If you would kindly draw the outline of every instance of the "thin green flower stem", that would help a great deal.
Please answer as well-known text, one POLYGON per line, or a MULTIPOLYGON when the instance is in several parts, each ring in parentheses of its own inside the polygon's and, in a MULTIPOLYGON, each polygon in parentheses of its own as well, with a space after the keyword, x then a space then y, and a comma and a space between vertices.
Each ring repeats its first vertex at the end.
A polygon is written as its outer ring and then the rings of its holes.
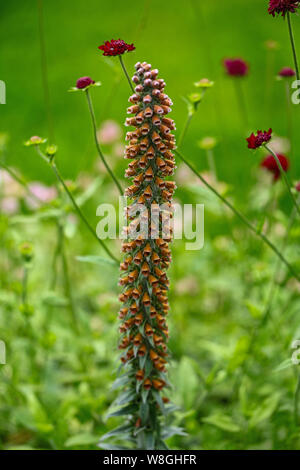
POLYGON ((66 185, 62 176, 53 160, 50 162, 48 158, 42 153, 38 146, 36 146, 37 151, 39 155, 51 168, 59 182, 62 184, 63 188, 67 194, 79 216, 86 226, 90 232, 102 247, 108 255, 115 263, 119 264, 119 261, 111 252, 106 246, 104 242, 99 238, 96 233, 92 227, 89 223, 85 216, 76 202, 73 196, 66 185))
POLYGON ((121 197, 124 193, 124 192, 121 186, 113 172, 110 167, 106 161, 103 153, 100 146, 97 135, 97 128, 95 114, 90 94, 88 89, 85 90, 85 91, 89 109, 92 121, 93 126, 93 130, 95 142, 98 153, 98 154, 104 165, 117 187, 121 195, 121 197))
POLYGON ((38 13, 39 29, 40 52, 41 56, 41 63, 42 79, 46 111, 48 124, 48 129, 49 135, 51 142, 54 142, 54 131, 53 120, 51 110, 50 96, 48 78, 48 73, 46 52, 46 48, 44 30, 43 0, 37 0, 38 13))
POLYGON ((237 77, 233 79, 233 80, 235 84, 235 88, 238 105, 240 109, 240 111, 241 117, 244 122, 245 128, 249 127, 248 126, 248 116, 246 103, 243 89, 241 81, 241 78, 237 77))
POLYGON ((122 57, 121 55, 117 56, 119 57, 120 63, 124 73, 126 77, 132 92, 135 93, 135 91, 134 89, 128 73, 122 57))
POLYGON ((1 161, 0 162, 0 167, 1 167, 10 174, 11 177, 17 182, 25 188, 29 195, 31 197, 37 201, 38 202, 44 202, 34 194, 30 189, 27 183, 14 172, 11 168, 1 161))
MULTIPOLYGON (((296 49, 294 36, 293 29, 292 25, 290 12, 287 12, 287 20, 289 33, 290 39, 293 55, 294 62, 296 71, 296 76, 298 81, 300 81, 300 76, 298 62, 296 49)), ((300 85, 298 83, 298 89, 300 85)))
POLYGON ((292 147, 293 127, 292 111, 291 104, 290 91, 290 87, 289 82, 287 79, 285 85, 286 97, 286 101, 287 121, 287 133, 290 143, 291 149, 292 147))
POLYGON ((22 284, 22 303, 24 307, 26 307, 28 303, 28 268, 25 264, 24 268, 22 284))
POLYGON ((298 425, 299 413, 299 408, 300 390, 300 372, 298 376, 297 384, 295 392, 294 401, 294 416, 295 424, 298 425))
POLYGON ((205 180, 202 176, 185 158, 178 150, 175 150, 176 155, 186 164, 197 177, 201 180, 203 184, 221 200, 251 231, 257 236, 261 238, 264 242, 281 260, 289 270, 292 275, 298 280, 300 281, 300 276, 296 273, 294 269, 286 259, 280 252, 276 247, 264 234, 257 231, 256 229, 242 213, 241 213, 225 198, 205 180))
POLYGON ((65 252, 64 245, 64 241, 63 228, 60 224, 60 229, 62 234, 61 237, 61 256, 63 272, 64 276, 65 292, 69 302, 69 306, 71 315, 72 325, 76 333, 79 333, 79 331, 75 306, 71 283, 70 280, 68 264, 67 259, 65 252))
MULTIPOLYGON (((250 341, 248 349, 248 355, 250 356, 254 345, 257 334, 261 329, 267 322, 271 312, 272 306, 274 302, 276 293, 276 280, 281 267, 281 261, 278 257, 274 272, 271 282, 270 287, 267 304, 263 314, 261 320, 258 325, 254 329, 250 341)), ((295 221, 296 215, 296 210, 294 206, 291 214, 289 223, 285 237, 282 244, 280 252, 284 253, 286 248, 291 230, 295 221)))
POLYGON ((56 221, 57 236, 57 240, 55 249, 52 262, 52 277, 50 285, 50 290, 55 290, 57 282, 57 262, 60 252, 61 254, 62 239, 63 233, 61 229, 61 225, 59 221, 56 221))
POLYGON ((214 177, 216 183, 217 181, 218 183, 218 179, 216 167, 214 155, 214 153, 212 149, 207 149, 206 153, 207 157, 208 165, 210 170, 214 177))
POLYGON ((180 135, 178 142, 178 148, 181 148, 183 143, 183 141, 185 137, 192 120, 194 113, 191 113, 189 112, 184 126, 180 135))
POLYGON ((287 187, 289 193, 296 208, 299 215, 300 215, 300 208, 298 204, 297 200, 293 193, 291 184, 290 183, 286 173, 283 168, 279 159, 277 155, 269 146, 265 144, 265 148, 270 152, 275 159, 280 170, 280 172, 284 180, 287 187))

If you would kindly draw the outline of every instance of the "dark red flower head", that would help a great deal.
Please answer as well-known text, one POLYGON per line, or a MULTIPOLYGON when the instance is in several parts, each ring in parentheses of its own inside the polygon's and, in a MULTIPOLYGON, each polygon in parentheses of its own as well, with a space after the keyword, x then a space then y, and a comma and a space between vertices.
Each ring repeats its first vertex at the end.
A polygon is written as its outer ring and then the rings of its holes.
POLYGON ((249 68, 247 64, 244 60, 238 58, 236 59, 226 59, 224 60, 224 64, 227 74, 231 76, 240 77, 246 76, 248 72, 249 68))
POLYGON ((97 48, 101 50, 102 50, 104 56, 116 56, 124 54, 125 52, 129 52, 135 50, 135 46, 132 44, 128 44, 124 41, 120 39, 116 40, 112 39, 111 42, 107 41, 102 45, 97 48))
POLYGON ((296 184, 295 188, 299 193, 300 191, 300 181, 296 184))
MULTIPOLYGON (((264 158, 260 165, 263 168, 267 170, 273 174, 273 178, 275 182, 278 180, 280 176, 280 170, 276 160, 275 159, 273 155, 268 155, 268 156, 264 158)), ((289 168, 289 161, 285 156, 281 154, 277 154, 277 156, 279 160, 284 171, 287 172, 289 168)))
POLYGON ((269 6, 268 11, 273 17, 277 14, 280 15, 280 13, 283 17, 285 16, 287 12, 294 13, 296 12, 298 7, 300 6, 299 4, 299 0, 270 0, 269 2, 269 6))
POLYGON ((86 76, 78 79, 76 83, 76 87, 79 89, 83 89, 90 85, 95 83, 95 81, 90 78, 91 77, 86 76))
POLYGON ((285 78, 288 77, 292 77, 296 75, 296 71, 289 67, 285 67, 283 68, 282 68, 278 75, 281 77, 285 78))
POLYGON ((253 132, 248 139, 246 139, 248 143, 248 148, 251 149, 256 149, 260 147, 265 143, 269 142, 271 139, 272 135, 272 131, 271 127, 268 131, 264 131, 258 130, 256 136, 253 132))

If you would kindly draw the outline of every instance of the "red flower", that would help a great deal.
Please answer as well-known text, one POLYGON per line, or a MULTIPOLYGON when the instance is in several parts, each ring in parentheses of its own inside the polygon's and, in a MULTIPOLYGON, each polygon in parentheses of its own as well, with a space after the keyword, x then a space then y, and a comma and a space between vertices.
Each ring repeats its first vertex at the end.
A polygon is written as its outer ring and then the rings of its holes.
POLYGON ((249 68, 247 64, 244 60, 238 58, 236 59, 226 59, 224 60, 224 64, 227 74, 231 76, 240 77, 246 76, 248 72, 249 68))
POLYGON ((281 77, 285 78, 288 77, 292 77, 296 75, 296 73, 292 68, 288 67, 283 67, 285 68, 282 68, 278 75, 281 77))
MULTIPOLYGON (((273 174, 274 181, 278 180, 280 176, 280 170, 278 164, 273 155, 269 155, 261 162, 260 167, 264 168, 273 174)), ((277 154, 277 156, 279 160, 284 171, 287 172, 289 168, 289 161, 285 156, 281 154, 277 154)))
POLYGON ((281 14, 284 18, 287 12, 294 13, 296 12, 298 7, 299 7, 299 0, 270 0, 269 2, 269 6, 268 11, 273 17, 277 14, 281 14))
POLYGON ((83 89, 90 85, 95 83, 95 81, 90 78, 91 77, 86 76, 78 79, 76 83, 76 87, 79 89, 83 89))
POLYGON ((264 131, 258 130, 256 136, 253 132, 248 139, 246 139, 248 143, 248 148, 251 149, 256 149, 260 147, 265 143, 269 142, 271 139, 272 135, 272 131, 271 127, 268 131, 264 131))
POLYGON ((296 184, 295 188, 299 193, 300 191, 300 181, 296 184))
POLYGON ((124 41, 120 39, 116 40, 112 39, 111 42, 107 41, 102 45, 97 48, 101 50, 102 50, 104 56, 115 56, 124 54, 125 52, 129 52, 135 50, 135 46, 132 44, 128 44, 124 41))

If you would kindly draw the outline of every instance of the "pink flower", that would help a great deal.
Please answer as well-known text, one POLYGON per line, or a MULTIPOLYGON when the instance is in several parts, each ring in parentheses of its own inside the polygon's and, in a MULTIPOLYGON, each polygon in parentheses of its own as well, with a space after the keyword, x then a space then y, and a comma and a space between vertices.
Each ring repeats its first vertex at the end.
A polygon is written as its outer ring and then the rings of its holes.
MULTIPOLYGON (((277 162, 274 157, 273 155, 268 155, 270 156, 265 157, 261 163, 260 166, 273 174, 274 181, 277 181, 280 177, 280 169, 277 162)), ((277 156, 279 160, 284 171, 287 172, 289 168, 289 160, 282 154, 277 154, 277 156)))
POLYGON ((297 0, 270 0, 269 2, 269 6, 268 11, 273 17, 277 14, 281 14, 284 18, 287 12, 293 13, 297 13, 296 12, 299 6, 299 1, 297 0))
POLYGON ((224 64, 227 74, 231 76, 238 77, 242 77, 247 75, 248 73, 249 68, 247 64, 244 60, 238 58, 236 59, 226 59, 224 60, 224 64))
POLYGON ((26 202, 29 208, 34 209, 36 209, 41 206, 42 203, 48 203, 50 202, 57 197, 57 191, 55 187, 50 187, 46 186, 39 182, 34 182, 29 184, 29 189, 32 194, 38 199, 40 200, 40 203, 31 196, 29 194, 26 198, 26 202))
POLYGON ((111 42, 107 41, 102 45, 97 48, 101 50, 102 50, 104 56, 116 56, 124 54, 125 52, 129 52, 135 50, 135 46, 132 44, 128 44, 124 41, 120 39, 116 40, 112 39, 111 42))
POLYGON ((283 68, 282 68, 278 75, 281 77, 285 78, 288 77, 292 77, 296 75, 296 71, 289 67, 285 67, 283 68))
POLYGON ((4 197, 1 201, 0 199, 0 204, 1 212, 8 215, 12 215, 17 213, 19 209, 19 201, 14 197, 4 197))
POLYGON ((78 79, 76 83, 76 88, 79 89, 83 89, 90 85, 95 83, 95 81, 90 78, 91 77, 86 76, 78 79))
POLYGON ((260 147, 265 143, 269 142, 271 139, 272 135, 272 131, 271 127, 268 131, 264 131, 258 130, 256 136, 253 132, 248 139, 246 139, 248 143, 248 148, 251 149, 256 149, 260 147))
POLYGON ((106 120, 108 121, 104 121, 98 133, 99 141, 103 144, 110 144, 120 139, 122 132, 120 126, 115 121, 111 120, 106 120))

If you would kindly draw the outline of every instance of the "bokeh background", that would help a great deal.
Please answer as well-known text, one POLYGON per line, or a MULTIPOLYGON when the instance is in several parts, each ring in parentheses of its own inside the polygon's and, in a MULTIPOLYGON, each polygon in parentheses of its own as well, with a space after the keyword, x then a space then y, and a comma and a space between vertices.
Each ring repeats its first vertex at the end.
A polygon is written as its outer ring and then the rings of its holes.
MULTIPOLYGON (((253 130, 272 127, 278 137, 288 137, 285 84, 276 80, 276 75, 283 66, 293 66, 285 21, 267 14, 267 1, 174 0, 170 2, 151 0, 126 2, 51 0, 43 2, 43 32, 45 41, 50 107, 45 104, 41 63, 38 2, 30 0, 1 2, 0 29, 1 54, 0 77, 7 84, 7 104, 0 107, 0 128, 3 159, 29 182, 35 182, 35 190, 41 197, 41 183, 46 187, 45 206, 34 207, 9 178, 4 181, 4 195, 18 199, 18 206, 4 206, 1 218, 1 244, 0 337, 7 343, 7 364, 0 367, 0 445, 6 449, 78 449, 95 448, 100 436, 118 424, 118 419, 106 420, 105 416, 115 394, 109 390, 117 368, 118 269, 106 262, 79 262, 77 256, 104 255, 74 213, 66 198, 59 203, 53 194, 54 178, 46 164, 22 144, 32 135, 49 136, 49 112, 54 136, 48 140, 58 146, 57 163, 93 226, 97 224, 96 207, 102 202, 117 201, 118 194, 99 163, 93 140, 90 118, 83 93, 67 93, 80 76, 89 75, 103 85, 91 91, 100 132, 99 137, 108 160, 122 182, 126 162, 122 157, 129 90, 116 59, 106 60, 96 48, 106 40, 119 37, 136 45, 136 52, 123 56, 130 75, 135 62, 146 60, 159 69, 167 84, 166 91, 174 102, 172 117, 180 134, 187 116, 186 96, 195 91, 194 82, 207 77, 216 83, 207 93, 192 121, 182 151, 193 164, 256 223, 266 228, 268 234, 279 247, 286 232, 291 205, 281 182, 274 184, 258 167, 264 152, 250 153, 244 139, 253 130), (52 282, 53 257, 57 246, 57 207, 63 212, 66 256, 80 334, 74 328, 62 266, 58 269, 56 287, 52 282), (225 75, 222 62, 226 57, 241 57, 249 63, 250 73, 242 82, 249 124, 244 123, 236 97, 233 79, 225 75), (29 297, 35 313, 27 319, 19 308, 24 267, 18 251, 19 244, 27 239, 33 244, 35 256, 29 270, 29 297), (207 135, 218 139, 214 153, 219 182, 215 181, 209 170, 205 151, 197 143, 207 135)), ((171 280, 170 348, 174 356, 170 374, 174 388, 170 396, 179 407, 174 424, 183 426, 188 436, 174 437, 167 441, 171 448, 198 449, 300 449, 299 420, 297 416, 297 370, 290 362, 292 340, 300 337, 297 315, 299 311, 299 285, 281 271, 280 284, 268 323, 262 323, 276 264, 273 254, 254 238, 199 183, 195 176, 178 161, 176 201, 183 203, 205 203, 205 246, 200 252, 187 252, 183 241, 174 241, 171 280)), ((292 106, 292 145, 283 143, 291 162, 290 179, 299 179, 300 163, 297 153, 300 143, 298 129, 300 122, 299 107, 292 106)), ((292 232, 287 257, 299 266, 299 229, 296 225, 292 232)), ((294 14, 296 41, 300 47, 299 18, 294 14)), ((115 254, 119 256, 119 240, 107 242, 115 254)))

